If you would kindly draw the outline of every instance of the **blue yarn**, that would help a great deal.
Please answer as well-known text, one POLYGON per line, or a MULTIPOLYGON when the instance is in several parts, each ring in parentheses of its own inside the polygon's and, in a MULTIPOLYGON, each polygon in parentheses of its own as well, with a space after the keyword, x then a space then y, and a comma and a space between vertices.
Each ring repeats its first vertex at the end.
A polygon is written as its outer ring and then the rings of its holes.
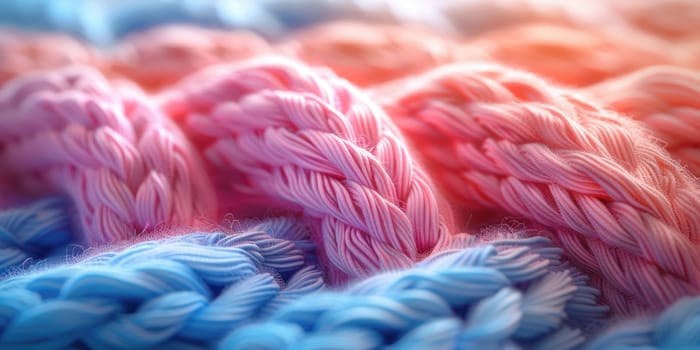
POLYGON ((337 19, 360 19, 373 22, 390 22, 416 21, 440 29, 450 29, 449 20, 429 2, 423 4, 416 2, 410 6, 397 4, 386 0, 161 0, 157 1, 127 0, 113 1, 107 0, 0 0, 0 24, 16 26, 31 29, 62 31, 99 45, 109 45, 131 33, 161 25, 173 23, 183 23, 218 28, 234 28, 254 31, 269 38, 278 38, 297 28, 337 19))
POLYGON ((29 205, 0 211, 0 276, 20 265, 28 266, 37 261, 53 255, 65 254, 65 248, 73 239, 73 234, 70 228, 70 219, 66 207, 66 202, 58 198, 51 198, 38 201, 29 205))
POLYGON ((670 349, 695 350, 700 349, 700 297, 683 298, 676 302, 655 318, 645 317, 625 321, 615 325, 588 344, 585 348, 590 350, 599 349, 611 350, 636 349, 670 349))
POLYGON ((579 327, 600 323, 607 309, 595 303, 597 295, 596 290, 581 284, 582 276, 560 261, 561 250, 552 247, 545 238, 536 237, 531 239, 509 240, 441 253, 415 265, 411 270, 384 273, 353 284, 342 290, 317 293, 282 306, 262 322, 245 326, 231 332, 219 345, 220 349, 451 349, 517 349, 521 348, 570 349, 583 344, 586 330, 579 327))
POLYGON ((84 259, 77 264, 63 265, 10 278, 0 283, 0 348, 25 349, 69 348, 120 349, 153 348, 207 348, 219 341, 225 334, 263 315, 273 314, 287 303, 321 289, 324 285, 321 271, 305 258, 312 253, 303 228, 292 219, 273 219, 266 222, 242 225, 249 230, 239 234, 198 233, 139 243, 118 252, 106 252, 84 259), (288 236, 282 229, 288 229, 288 236))

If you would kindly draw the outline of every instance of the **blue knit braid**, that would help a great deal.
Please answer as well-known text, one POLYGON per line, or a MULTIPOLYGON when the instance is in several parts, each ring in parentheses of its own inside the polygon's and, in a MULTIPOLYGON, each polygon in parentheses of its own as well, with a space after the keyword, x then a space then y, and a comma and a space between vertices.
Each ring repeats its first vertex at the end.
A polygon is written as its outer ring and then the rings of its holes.
POLYGON ((67 203, 59 198, 49 198, 21 207, 11 208, 0 212, 0 275, 4 275, 19 265, 26 267, 42 259, 55 255, 65 255, 65 246, 73 240, 73 234, 69 226, 70 220, 66 209, 67 203))
POLYGON ((628 320, 613 326, 587 345, 585 349, 596 350, 654 349, 683 350, 695 350, 700 349, 700 297, 693 297, 679 300, 669 307, 662 313, 654 318, 650 317, 628 320))
POLYGON ((155 1, 133 0, 0 0, 0 23, 28 28, 66 32, 99 45, 108 45, 130 33, 168 23, 184 23, 219 28, 234 28, 251 30, 271 38, 276 38, 286 34, 291 30, 313 24, 336 19, 361 19, 366 21, 383 22, 419 21, 435 28, 450 28, 446 18, 430 1, 409 3, 384 0, 161 0, 155 1))
POLYGON ((0 349, 60 349, 64 348, 123 349, 156 348, 171 349, 206 348, 217 342, 228 332, 262 315, 268 315, 290 301, 320 289, 324 284, 321 271, 307 262, 310 244, 303 240, 304 232, 292 219, 278 219, 256 224, 242 224, 249 229, 239 234, 199 233, 135 244, 122 251, 98 254, 72 265, 64 265, 11 278, 0 283, 0 349))
POLYGON ((338 291, 328 291, 304 297, 279 309, 263 322, 242 327, 234 331, 219 344, 220 349, 488 349, 570 349, 582 344, 589 330, 582 327, 599 324, 607 309, 596 302, 598 291, 585 285, 587 279, 559 260, 562 251, 549 245, 548 239, 536 237, 527 239, 507 240, 459 250, 451 250, 429 258, 407 271, 386 273, 374 276, 338 291))

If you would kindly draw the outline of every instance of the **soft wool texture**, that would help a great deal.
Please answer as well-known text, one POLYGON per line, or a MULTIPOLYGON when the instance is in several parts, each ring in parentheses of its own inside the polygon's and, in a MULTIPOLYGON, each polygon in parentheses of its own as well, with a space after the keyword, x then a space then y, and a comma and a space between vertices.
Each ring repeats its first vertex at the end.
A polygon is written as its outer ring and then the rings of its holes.
POLYGON ((637 1, 578 0, 416 1, 315 0, 279 1, 8 0, 0 3, 0 23, 66 32, 33 33, 0 28, 0 348, 17 349, 282 349, 555 349, 700 348, 699 148, 700 38, 697 25, 700 3, 691 0, 637 1))
POLYGON ((202 168, 201 161, 188 142, 174 125, 150 104, 140 92, 125 85, 119 89, 111 86, 97 71, 84 68, 77 69, 67 68, 48 73, 29 75, 4 85, 0 94, 0 177, 28 193, 45 193, 54 190, 63 192, 71 196, 77 208, 82 238, 88 243, 111 242, 127 238, 162 225, 194 225, 200 217, 210 217, 216 213, 213 188, 202 168))
POLYGON ((434 176, 463 206, 482 209, 493 209, 528 218, 553 229, 558 239, 578 265, 605 276, 602 288, 614 307, 624 311, 634 307, 634 303, 657 308, 667 305, 679 297, 700 292, 700 255, 697 250, 700 219, 696 214, 700 204, 700 187, 637 125, 589 101, 573 92, 551 86, 531 75, 497 66, 452 65, 441 68, 417 78, 380 89, 379 95, 386 99, 387 109, 430 166, 434 176))
POLYGON ((590 90, 598 99, 621 113, 638 120, 645 124, 663 144, 675 160, 680 161, 695 177, 700 176, 700 121, 700 73, 692 70, 668 66, 659 66, 641 70, 591 87, 590 90))
POLYGON ((294 211, 300 210, 315 223, 314 236, 333 265, 343 273, 353 277, 385 269, 405 268, 446 240, 449 229, 440 214, 437 198, 428 178, 411 157, 397 130, 383 111, 347 82, 327 72, 315 72, 307 67, 285 60, 271 59, 213 68, 191 78, 173 91, 166 93, 162 103, 166 112, 178 122, 219 174, 226 181, 223 185, 240 193, 237 205, 247 205, 245 199, 257 197, 269 206, 274 203, 294 211))

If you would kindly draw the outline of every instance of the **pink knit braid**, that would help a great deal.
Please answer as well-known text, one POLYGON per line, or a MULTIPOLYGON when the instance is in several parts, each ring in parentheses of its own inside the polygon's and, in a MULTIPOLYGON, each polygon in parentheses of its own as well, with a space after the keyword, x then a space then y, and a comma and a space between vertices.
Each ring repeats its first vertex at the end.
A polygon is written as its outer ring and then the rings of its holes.
POLYGON ((178 89, 163 96, 165 110, 175 119, 180 121, 183 129, 217 168, 216 172, 225 178, 227 184, 238 191, 237 200, 244 205, 252 205, 254 195, 262 195, 266 208, 276 203, 288 210, 302 212, 313 224, 315 238, 334 267, 330 272, 336 281, 343 278, 337 269, 351 277, 366 275, 380 270, 402 268, 428 254, 445 239, 448 231, 439 211, 436 198, 428 178, 415 164, 395 128, 383 111, 347 82, 327 72, 316 72, 303 65, 280 59, 263 59, 232 66, 216 67, 194 76, 178 89))
POLYGON ((252 33, 240 31, 227 31, 208 29, 184 25, 171 25, 156 28, 127 37, 114 48, 108 60, 111 64, 111 74, 121 75, 138 82, 142 87, 153 90, 161 88, 176 82, 188 74, 198 69, 217 63, 248 58, 254 55, 269 52, 271 49, 264 39, 252 33))
POLYGON ((666 148, 676 160, 680 161, 696 176, 700 177, 700 73, 691 70, 674 67, 665 67, 661 66, 641 70, 626 76, 608 81, 590 88, 591 92, 596 96, 597 100, 605 103, 622 114, 628 115, 642 122, 662 141, 666 148))
POLYGON ((688 53, 675 47, 668 41, 650 36, 636 29, 584 28, 576 28, 542 22, 507 27, 467 39, 458 49, 465 51, 458 56, 465 60, 474 61, 474 47, 480 47, 488 56, 490 61, 527 70, 559 83, 578 86, 585 86, 648 66, 659 64, 679 64, 698 67, 697 60, 691 62, 685 59, 688 53))
POLYGON ((0 92, 0 175, 26 192, 42 194, 55 191, 62 191, 73 197, 79 212, 79 222, 85 240, 90 243, 109 242, 126 238, 161 225, 193 225, 202 216, 211 217, 215 212, 215 198, 210 182, 191 147, 172 122, 147 103, 137 90, 124 86, 119 89, 112 88, 100 74, 92 70, 75 68, 52 71, 28 76, 9 82, 0 92))
POLYGON ((700 254, 698 250, 700 191, 696 183, 635 123, 603 109, 572 92, 549 85, 532 75, 497 66, 453 65, 435 70, 412 80, 397 83, 378 92, 386 99, 387 109, 429 164, 435 178, 467 208, 481 207, 524 217, 551 228, 560 242, 579 266, 600 274, 604 279, 603 291, 611 304, 619 311, 640 307, 661 308, 681 296, 700 292, 700 254))
MULTIPOLYGON (((357 85, 365 86, 379 83, 427 70, 443 63, 455 61, 454 50, 457 46, 457 41, 424 28, 407 25, 373 25, 359 22, 339 21, 322 24, 291 34, 288 40, 278 45, 278 50, 311 64, 330 67, 335 73, 357 85)), ((472 58, 478 55, 478 49, 461 53, 472 58)))
POLYGON ((101 62, 92 50, 76 40, 66 35, 51 33, 34 34, 4 29, 0 33, 0 85, 27 72, 62 67, 77 64, 89 64, 100 67, 101 62))

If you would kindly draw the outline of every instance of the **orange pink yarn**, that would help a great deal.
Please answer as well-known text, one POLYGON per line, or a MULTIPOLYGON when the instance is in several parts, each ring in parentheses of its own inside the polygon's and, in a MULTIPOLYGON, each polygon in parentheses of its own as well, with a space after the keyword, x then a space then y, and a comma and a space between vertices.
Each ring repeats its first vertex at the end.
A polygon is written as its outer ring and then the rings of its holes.
POLYGON ((682 296, 700 292, 700 256, 698 248, 700 189, 695 181, 637 125, 573 92, 550 85, 535 76, 503 67, 458 64, 439 68, 431 72, 380 89, 378 96, 385 99, 384 106, 427 163, 435 180, 465 208, 489 209, 527 218, 552 229, 560 243, 579 266, 604 277, 603 292, 617 310, 628 310, 634 306, 660 308, 682 296))

